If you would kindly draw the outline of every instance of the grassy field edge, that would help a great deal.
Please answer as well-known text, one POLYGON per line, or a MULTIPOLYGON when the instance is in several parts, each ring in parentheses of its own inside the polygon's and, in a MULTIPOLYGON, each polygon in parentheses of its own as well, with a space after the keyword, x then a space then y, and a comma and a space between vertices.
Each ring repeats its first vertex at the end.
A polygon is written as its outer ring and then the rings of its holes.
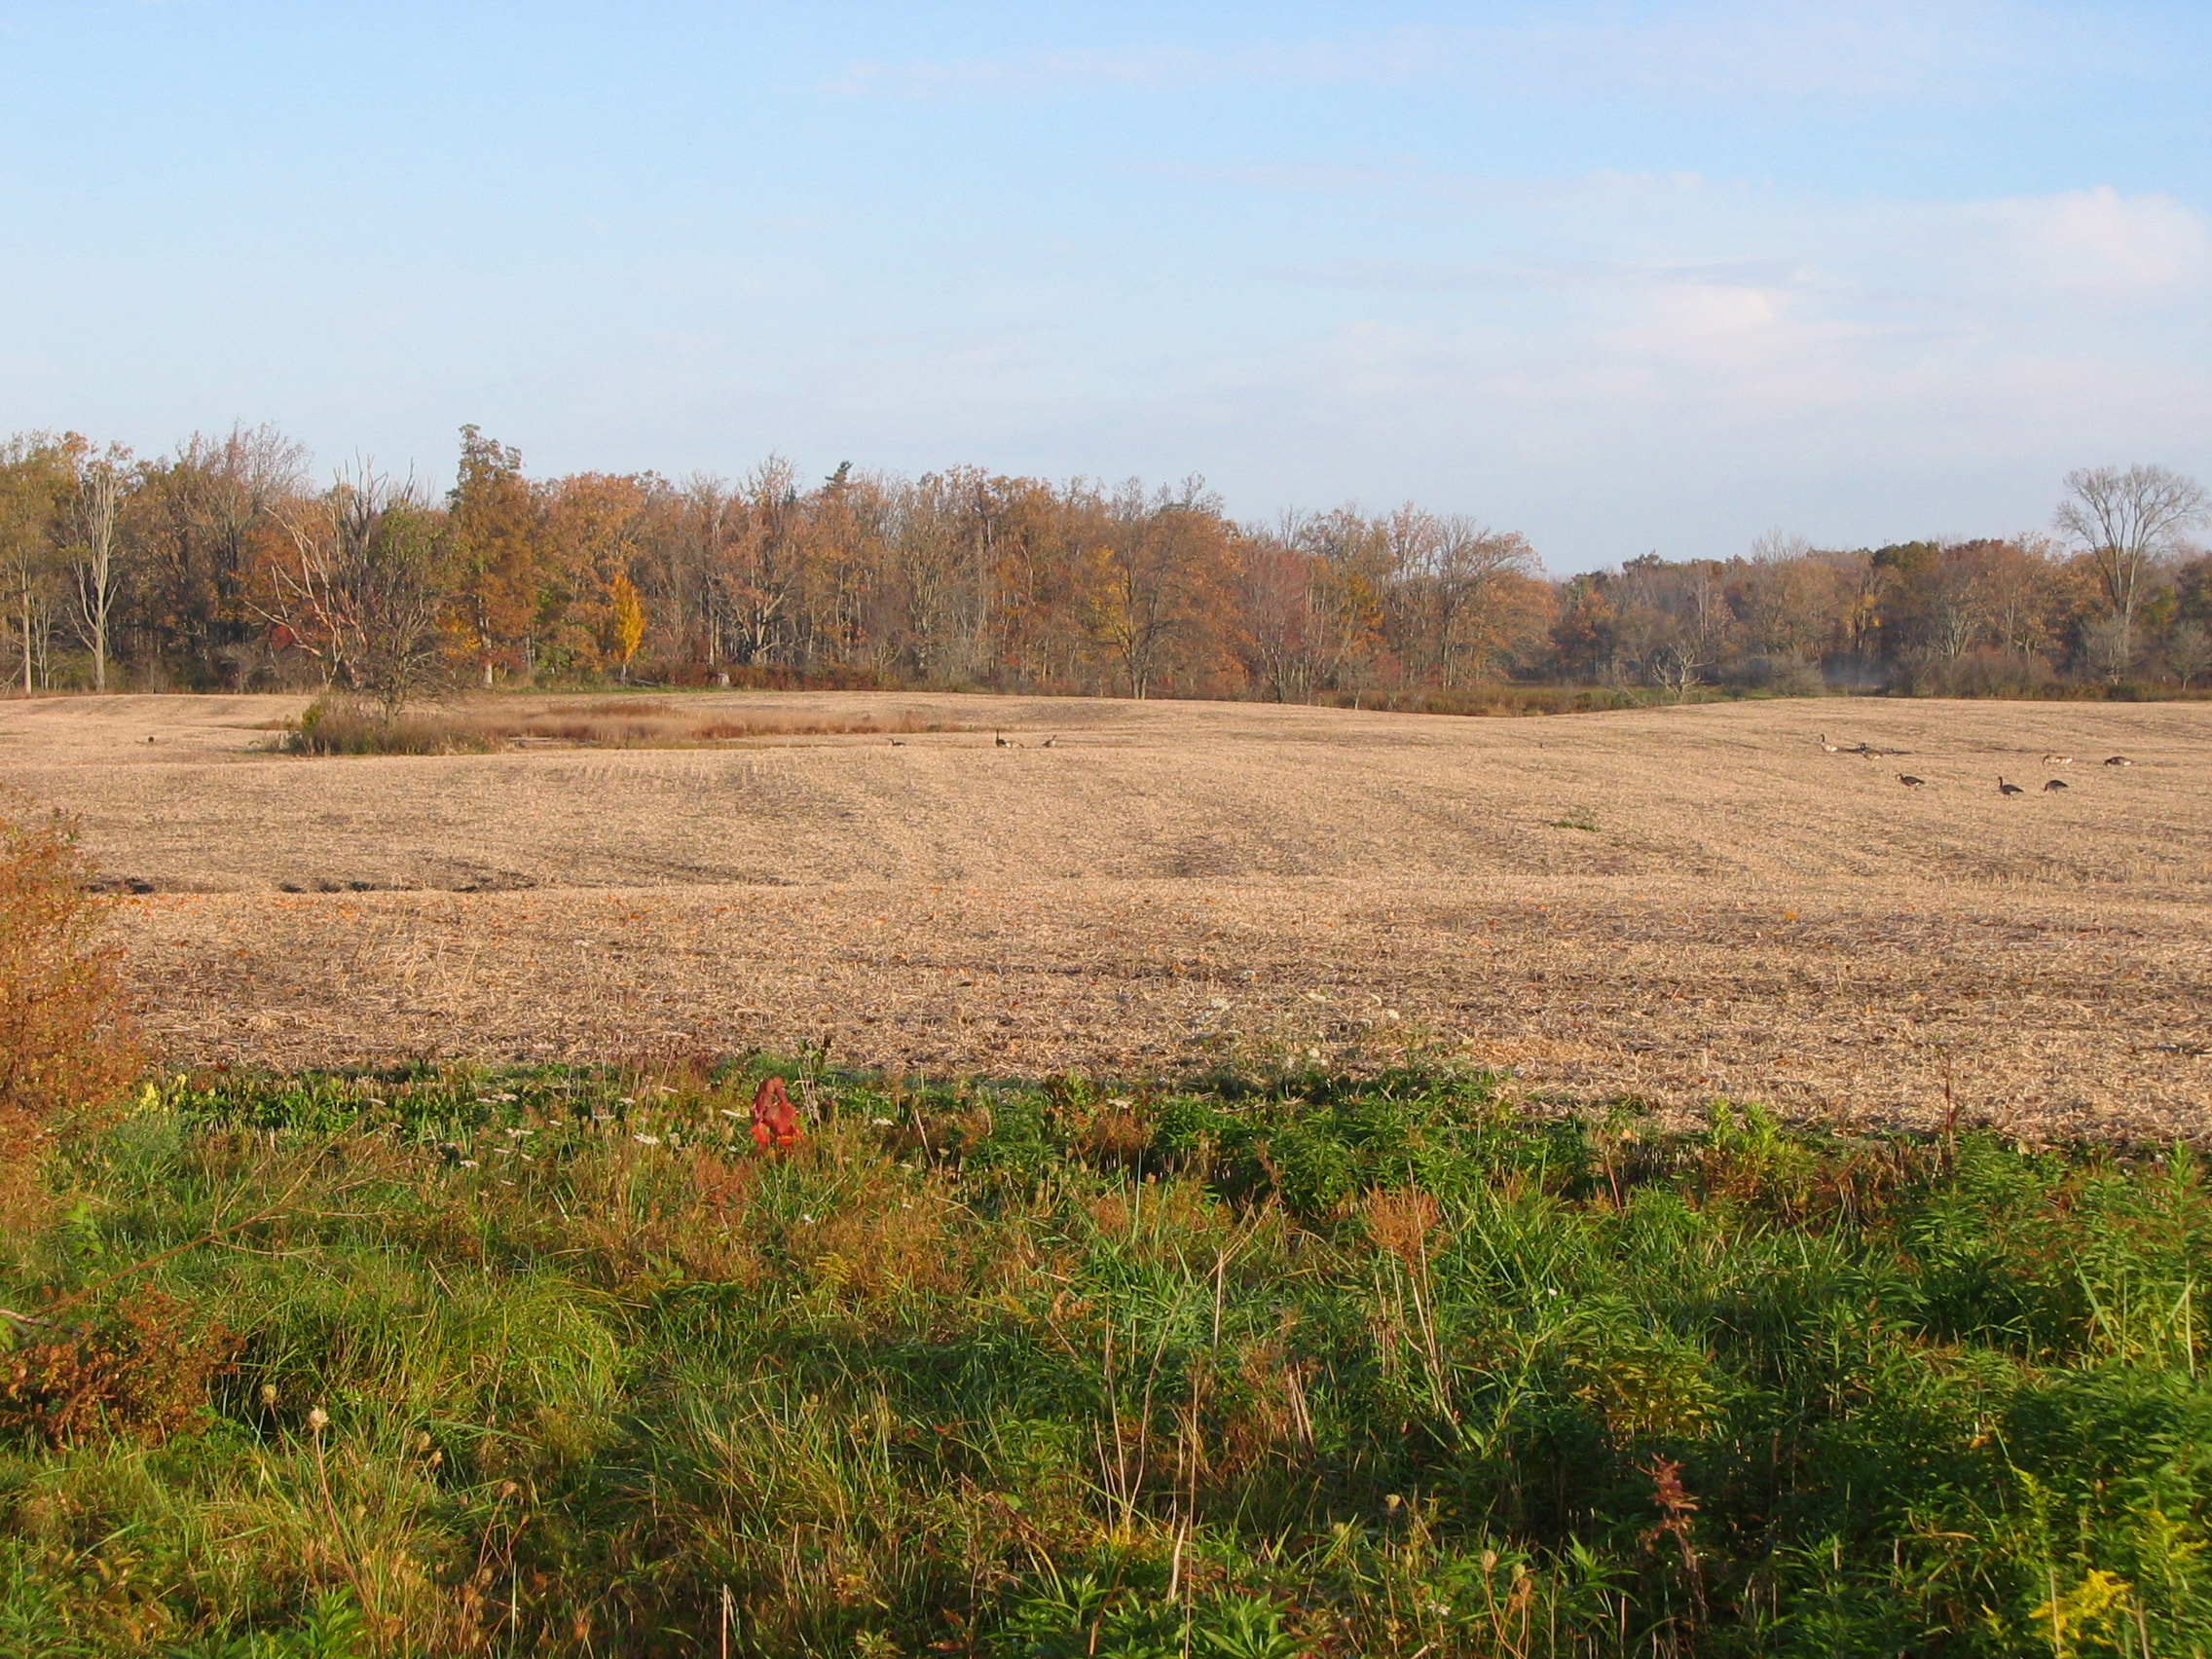
POLYGON ((2203 1562, 2211 1417, 2198 1302, 2212 1209, 2187 1147, 2031 1146, 1976 1131, 1918 1138, 1782 1128, 1754 1109, 1719 1106, 1702 1131, 1661 1135, 1633 1109, 1536 1118, 1507 1109, 1492 1077, 1425 1072, 1129 1089, 1080 1079, 929 1086, 756 1058, 717 1064, 161 1078, 118 1120, 65 1138, 43 1203, 18 1205, 0 1272, 14 1344, 0 1376, 0 1646, 23 1654, 653 1653, 984 1654, 2191 1653, 2212 1641, 2203 1562), (751 1130, 755 1088, 770 1072, 788 1081, 800 1138, 764 1151, 751 1130))

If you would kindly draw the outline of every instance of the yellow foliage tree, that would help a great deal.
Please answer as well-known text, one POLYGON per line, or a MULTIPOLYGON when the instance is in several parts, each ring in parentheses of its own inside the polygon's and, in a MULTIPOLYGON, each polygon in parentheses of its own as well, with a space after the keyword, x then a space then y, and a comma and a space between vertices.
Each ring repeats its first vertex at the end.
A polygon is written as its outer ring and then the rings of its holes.
POLYGON ((632 660, 642 645, 646 627, 646 618, 641 596, 626 571, 614 576, 609 588, 610 619, 616 654, 620 664, 620 677, 626 684, 632 660))

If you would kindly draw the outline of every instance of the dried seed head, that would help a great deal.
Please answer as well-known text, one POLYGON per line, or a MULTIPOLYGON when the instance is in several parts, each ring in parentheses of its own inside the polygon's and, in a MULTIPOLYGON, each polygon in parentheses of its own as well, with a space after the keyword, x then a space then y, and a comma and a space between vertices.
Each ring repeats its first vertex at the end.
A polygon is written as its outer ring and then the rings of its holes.
POLYGON ((308 1414, 307 1422, 312 1432, 318 1435, 328 1426, 330 1419, 322 1408, 316 1406, 308 1414))
POLYGON ((259 1401, 264 1408, 274 1408, 278 1398, 278 1393, 275 1383, 264 1382, 257 1391, 259 1401))

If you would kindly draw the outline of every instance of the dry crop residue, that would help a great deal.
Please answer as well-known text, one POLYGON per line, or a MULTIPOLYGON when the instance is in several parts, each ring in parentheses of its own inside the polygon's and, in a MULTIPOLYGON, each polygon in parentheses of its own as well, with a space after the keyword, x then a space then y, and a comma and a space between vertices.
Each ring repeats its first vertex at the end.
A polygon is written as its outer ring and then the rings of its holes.
POLYGON ((1378 1062, 1411 1048, 1512 1066, 1530 1089, 1583 1099, 1633 1093, 1677 1107, 1721 1094, 1870 1123, 1933 1121, 1945 1103, 2023 1128, 2205 1132, 2212 1089, 2212 705, 2041 705, 1849 700, 1716 705, 1545 719, 1468 719, 1263 706, 871 694, 721 693, 696 701, 729 716, 975 727, 888 739, 833 736, 752 749, 313 759, 260 755, 265 722, 299 711, 300 699, 124 697, 0 704, 0 780, 83 814, 93 855, 133 888, 124 919, 151 1025, 177 1059, 295 1065, 418 1054, 588 1056, 830 1040, 847 1059, 936 1071, 1178 1073, 1219 1063, 1378 1062), (1821 733, 1905 756, 1828 755, 1821 733), (1997 775, 2068 789, 2000 797, 1997 775))

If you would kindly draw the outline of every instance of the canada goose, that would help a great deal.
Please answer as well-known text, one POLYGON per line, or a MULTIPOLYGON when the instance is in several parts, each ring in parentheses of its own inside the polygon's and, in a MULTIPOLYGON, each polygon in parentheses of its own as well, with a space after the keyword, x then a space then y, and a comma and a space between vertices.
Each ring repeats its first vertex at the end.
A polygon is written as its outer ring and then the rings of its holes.
POLYGON ((889 741, 891 747, 901 747, 904 746, 903 740, 892 737, 889 741))
POLYGON ((2109 756, 2102 764, 2110 766, 2127 766, 2132 764, 2131 760, 2124 756, 2109 756))
POLYGON ((1925 783, 1924 779, 1918 776, 1906 773, 1897 774, 1899 782, 1908 787, 1915 788, 1923 787, 1925 783))
POLYGON ((1828 742, 1824 732, 1818 739, 1819 744, 1824 753, 1832 754, 1845 753, 1842 749, 1828 742))
POLYGON ((2062 780, 2053 778, 2046 781, 2043 787, 2046 792, 2063 791, 2070 787, 2062 780))
POLYGON ((2054 754, 2046 754, 2041 757, 2045 765, 2065 765, 2074 763, 2072 756, 2054 754))
POLYGON ((1041 747, 1048 749, 1053 747, 1056 742, 1056 735, 1052 737, 1049 737, 1043 741, 1041 747))
POLYGON ((994 742, 996 747, 1001 748, 1015 747, 1001 734, 994 730, 994 742))
POLYGON ((2023 787, 2008 782, 2000 776, 1998 786, 2001 795, 2011 796, 2026 793, 2023 787))

